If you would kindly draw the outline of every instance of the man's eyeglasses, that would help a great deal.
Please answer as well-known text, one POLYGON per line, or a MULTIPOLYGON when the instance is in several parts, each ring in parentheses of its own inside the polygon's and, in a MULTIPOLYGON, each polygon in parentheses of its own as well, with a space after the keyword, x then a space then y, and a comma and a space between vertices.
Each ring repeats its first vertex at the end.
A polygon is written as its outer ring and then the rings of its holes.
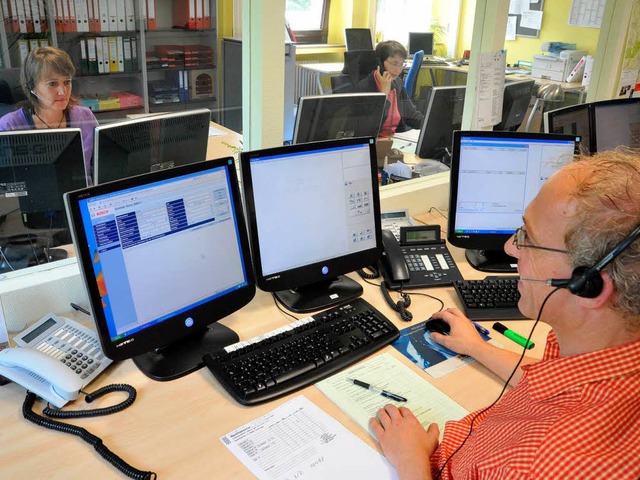
POLYGON ((403 63, 396 62, 392 62, 388 60, 385 60, 385 63, 386 62, 390 65, 397 68, 404 68, 407 64, 407 62, 401 62, 403 63))
POLYGON ((570 254, 569 250, 558 249, 540 246, 534 245, 529 242, 528 236, 526 231, 521 227, 514 232, 513 239, 513 245, 519 250, 523 248, 530 248, 548 251, 566 254, 570 254))

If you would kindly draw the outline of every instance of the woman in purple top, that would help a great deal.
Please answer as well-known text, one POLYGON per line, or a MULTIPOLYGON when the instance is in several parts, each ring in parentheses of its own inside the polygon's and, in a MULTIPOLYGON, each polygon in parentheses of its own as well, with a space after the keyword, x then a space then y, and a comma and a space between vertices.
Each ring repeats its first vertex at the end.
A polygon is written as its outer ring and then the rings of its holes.
POLYGON ((75 68, 68 54, 62 50, 52 47, 40 47, 31 51, 26 59, 21 74, 21 84, 27 99, 22 108, 7 114, 0 118, 0 131, 57 128, 80 128, 81 132, 84 152, 85 167, 88 176, 92 177, 92 164, 94 128, 99 125, 91 110, 78 104, 78 100, 71 95, 72 89, 72 80, 75 73, 75 68))

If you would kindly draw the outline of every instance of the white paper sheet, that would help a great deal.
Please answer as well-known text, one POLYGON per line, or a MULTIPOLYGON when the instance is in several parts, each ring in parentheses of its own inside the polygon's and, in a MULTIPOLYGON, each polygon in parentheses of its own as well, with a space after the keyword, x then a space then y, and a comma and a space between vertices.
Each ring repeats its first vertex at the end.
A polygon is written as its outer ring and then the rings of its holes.
POLYGON ((390 354, 385 353, 336 374, 316 384, 318 388, 364 429, 369 431, 368 423, 370 418, 375 416, 377 411, 385 405, 391 403, 411 409, 422 425, 426 428, 432 423, 437 423, 442 436, 446 420, 460 420, 469 412, 390 354), (347 380, 349 378, 357 379, 406 398, 408 402, 395 402, 386 397, 353 384, 347 380))
POLYGON ((303 396, 298 396, 269 413, 223 436, 221 440, 235 456, 239 458, 259 479, 288 480, 319 480, 344 478, 389 479, 398 479, 395 470, 385 458, 348 430, 341 424, 303 396))
POLYGON ((476 98, 476 104, 477 120, 476 127, 484 127, 496 125, 501 121, 506 60, 506 54, 503 50, 502 52, 484 52, 480 54, 480 67, 479 76, 482 80, 479 83, 476 98))

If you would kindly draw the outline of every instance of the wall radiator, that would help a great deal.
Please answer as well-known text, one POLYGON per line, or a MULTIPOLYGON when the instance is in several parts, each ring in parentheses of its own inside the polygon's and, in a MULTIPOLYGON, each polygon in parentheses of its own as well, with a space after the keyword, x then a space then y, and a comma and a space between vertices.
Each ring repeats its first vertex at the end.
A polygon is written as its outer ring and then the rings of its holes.
POLYGON ((320 79, 320 73, 304 67, 304 64, 296 64, 295 91, 295 102, 297 105, 299 97, 303 96, 318 95, 323 93, 321 88, 320 79))

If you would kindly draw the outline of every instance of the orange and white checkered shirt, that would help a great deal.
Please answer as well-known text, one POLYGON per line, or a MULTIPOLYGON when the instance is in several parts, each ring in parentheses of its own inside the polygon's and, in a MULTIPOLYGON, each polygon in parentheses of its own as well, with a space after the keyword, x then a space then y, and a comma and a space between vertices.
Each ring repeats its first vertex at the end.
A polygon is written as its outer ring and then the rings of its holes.
MULTIPOLYGON (((540 362, 522 367, 525 373, 516 388, 506 394, 493 408, 479 416, 474 423, 473 432, 462 448, 448 463, 440 478, 445 479, 501 479, 617 479, 640 479, 640 340, 623 346, 569 357, 560 357, 560 349, 554 333, 549 332, 544 357, 540 362)), ((442 443, 431 459, 434 478, 444 462, 468 434, 472 413, 461 420, 447 422, 442 443)))

